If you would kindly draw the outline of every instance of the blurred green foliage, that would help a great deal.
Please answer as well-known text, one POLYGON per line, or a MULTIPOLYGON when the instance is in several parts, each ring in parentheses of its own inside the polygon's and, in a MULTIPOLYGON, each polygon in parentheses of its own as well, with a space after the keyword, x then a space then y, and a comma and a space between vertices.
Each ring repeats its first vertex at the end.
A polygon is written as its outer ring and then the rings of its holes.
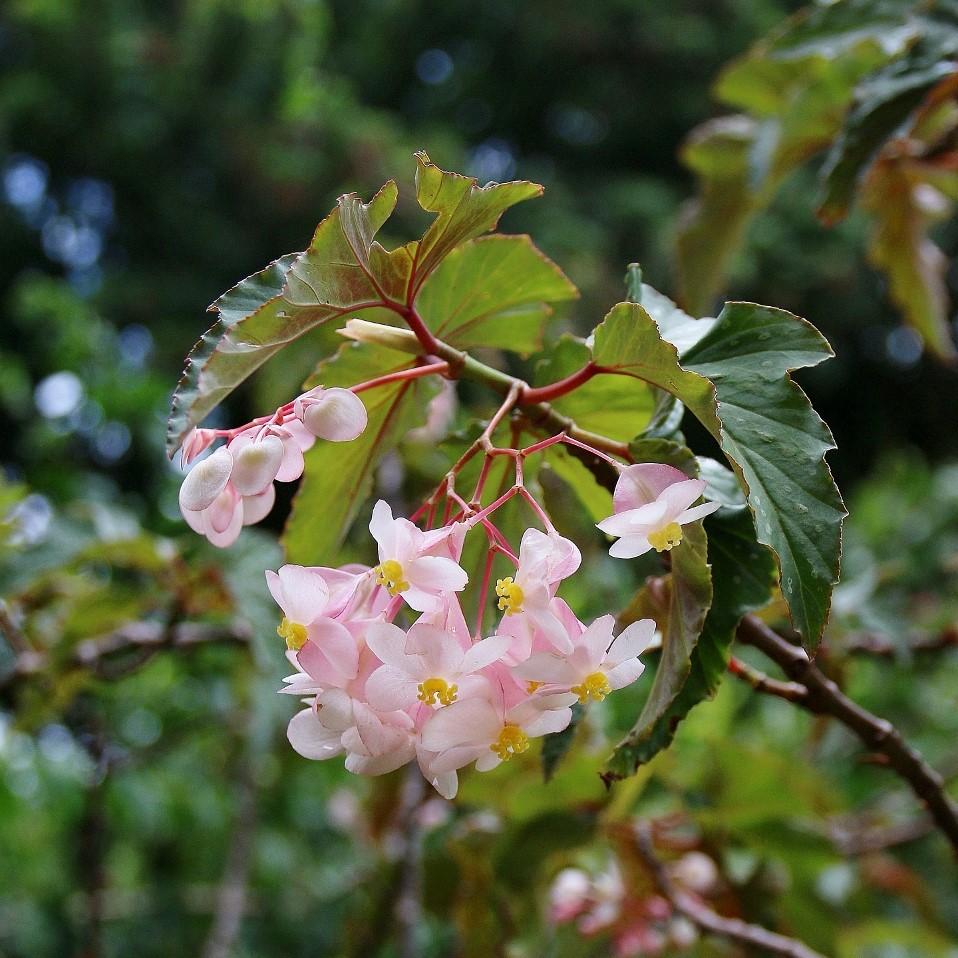
MULTIPOLYGON (((403 775, 358 781, 335 763, 305 763, 284 742, 290 703, 272 694, 285 667, 261 571, 282 561, 274 537, 248 533, 224 558, 185 534, 176 510, 177 470, 162 463, 169 388, 214 296, 282 251, 302 248, 338 193, 381 183, 425 147, 437 162, 490 179, 529 178, 546 184, 546 198, 510 212, 509 231, 529 231, 585 293, 563 322, 582 332, 620 295, 623 264, 639 258, 658 287, 673 288, 672 248, 680 202, 693 188, 675 157, 686 133, 714 113, 708 85, 726 64, 798 6, 785 0, 687 0, 667 5, 546 3, 278 2, 152 4, 13 0, 0 13, 0 152, 4 168, 0 209, 0 411, 4 424, 0 588, 6 641, 0 656, 0 955, 201 954, 227 878, 249 879, 236 955, 399 955, 394 902, 404 886, 403 775), (149 626, 132 649, 105 641, 132 620, 149 626)), ((467 776, 455 807, 433 799, 421 809, 423 917, 413 955, 608 955, 609 931, 587 938, 546 921, 548 882, 566 864, 599 871, 615 853, 640 892, 643 874, 621 837, 634 814, 666 823, 715 861, 722 880, 715 902, 843 957, 954 956, 958 921, 953 864, 942 841, 920 830, 899 848, 881 844, 915 823, 914 801, 843 732, 726 680, 716 700, 681 724, 674 747, 608 794, 595 773, 639 712, 647 685, 591 710, 547 786, 535 750, 497 776, 467 776)), ((833 342, 839 359, 804 380, 838 441, 837 476, 853 490, 844 572, 825 644, 827 669, 870 709, 891 716, 930 760, 955 776, 957 655, 948 638, 958 615, 958 511, 956 377, 930 362, 901 330, 878 277, 860 261, 865 224, 857 214, 828 235, 812 219, 813 171, 799 171, 752 221, 730 268, 729 292, 808 314, 833 342)), ((592 543, 589 585, 568 596, 585 617, 619 607, 633 580, 591 538, 589 519, 552 474, 578 467, 556 458, 538 477, 564 532, 592 543)), ((236 422, 289 396, 316 363, 306 355, 303 366, 268 367, 225 411, 236 422)), ((426 445, 409 469, 411 488, 426 487, 452 453, 426 445)), ((422 226, 420 213, 407 203, 396 212, 398 237, 422 226)), ((734 954, 717 938, 691 944, 689 955, 734 954)), ((937 240, 951 258, 958 235, 947 225, 937 240)))

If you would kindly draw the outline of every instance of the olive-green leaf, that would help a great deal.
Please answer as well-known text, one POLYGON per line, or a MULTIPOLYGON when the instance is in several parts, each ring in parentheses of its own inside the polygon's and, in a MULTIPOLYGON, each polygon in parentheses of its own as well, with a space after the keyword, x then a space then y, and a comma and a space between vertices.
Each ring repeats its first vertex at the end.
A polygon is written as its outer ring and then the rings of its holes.
POLYGON ((770 551, 756 541, 753 521, 747 508, 730 509, 726 508, 707 518, 705 524, 708 540, 708 561, 711 567, 713 592, 711 605, 705 618, 700 637, 692 652, 688 675, 679 692, 653 723, 637 735, 635 730, 616 750, 606 774, 609 779, 629 774, 671 743, 678 725, 698 703, 714 697, 725 673, 736 628, 743 615, 761 608, 769 602, 776 579, 775 563, 770 551))
POLYGON ((423 285, 416 302, 417 309, 429 328, 447 343, 461 349, 480 347, 502 348, 525 354, 541 348, 544 327, 553 310, 550 304, 573 299, 578 295, 576 288, 555 264, 537 249, 528 236, 491 235, 470 241, 449 253, 423 285))
POLYGON ((661 749, 660 734, 662 721, 685 686, 690 674, 692 660, 712 599, 712 577, 707 558, 707 541, 701 520, 684 526, 682 542, 671 551, 671 574, 660 586, 666 593, 656 605, 656 622, 662 633, 662 651, 651 689, 635 725, 617 746, 603 776, 606 782, 632 774, 638 766, 661 749))

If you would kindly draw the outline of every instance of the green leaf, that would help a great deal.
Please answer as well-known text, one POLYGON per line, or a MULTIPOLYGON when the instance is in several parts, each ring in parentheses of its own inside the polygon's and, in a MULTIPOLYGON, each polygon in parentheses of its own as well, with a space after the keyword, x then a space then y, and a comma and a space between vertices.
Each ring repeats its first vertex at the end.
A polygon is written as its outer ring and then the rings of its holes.
POLYGON ((598 482, 594 474, 581 460, 570 454, 569 450, 560 443, 547 449, 546 462, 549 468, 569 486, 592 521, 597 523, 613 513, 612 493, 598 482))
POLYGON ((373 237, 395 207, 397 196, 396 184, 390 181, 365 205, 354 193, 340 197, 334 210, 318 225, 308 249, 288 263, 286 258, 225 294, 211 307, 220 311, 221 320, 194 349, 172 403, 174 410, 168 434, 168 452, 174 452, 190 427, 200 422, 208 412, 273 355, 321 323, 381 305, 385 295, 403 295, 413 260, 406 247, 389 254, 373 237), (249 311, 259 298, 276 286, 281 263, 286 269, 280 291, 249 311), (236 320, 224 325, 223 310, 236 320))
POLYGON ((698 196, 684 207, 678 226, 676 245, 679 288, 682 300, 691 311, 698 314, 709 312, 716 296, 720 293, 731 259, 744 240, 746 228, 755 208, 756 199, 752 193, 749 180, 749 166, 751 151, 757 135, 757 125, 747 116, 731 116, 710 121, 693 131, 682 150, 681 158, 698 179, 698 196))
MULTIPOLYGON (((628 442, 644 429, 650 421, 656 406, 655 392, 643 383, 624 377, 597 376, 567 395, 561 397, 552 403, 555 409, 574 420, 579 427, 622 441, 628 442)), ((539 385, 557 381, 582 368, 592 357, 589 347, 579 338, 565 333, 535 370, 535 383, 539 385)))
POLYGON ((577 728, 584 714, 582 706, 577 703, 572 706, 572 718, 569 725, 562 731, 544 736, 542 744, 542 768, 544 781, 549 783, 560 763, 571 747, 574 741, 577 728))
POLYGON ((433 164, 424 152, 415 154, 418 164, 416 178, 417 199, 422 209, 438 214, 415 248, 415 268, 410 290, 414 297, 430 274, 451 251, 464 242, 495 228, 502 213, 516 203, 542 195, 543 186, 526 181, 516 181, 503 184, 491 183, 479 188, 475 178, 443 171, 433 164))
MULTIPOLYGON (((331 562, 362 505, 371 493, 376 468, 385 456, 396 447, 408 430, 425 421, 427 404, 437 390, 436 382, 426 378, 389 384, 362 393, 369 421, 361 437, 347 443, 318 442, 306 455, 306 468, 283 535, 287 561, 300 564, 326 564, 331 562)), ((409 367, 413 362, 406 354, 367 344, 347 343, 332 358, 321 362, 313 378, 329 386, 347 386, 409 367)))
POLYGON ((431 330, 446 342, 458 348, 492 347, 527 353, 541 348, 544 325, 552 313, 550 304, 575 298, 579 293, 557 266, 536 248, 529 237, 493 235, 466 243, 446 256, 423 286, 417 300, 417 309, 431 330))
POLYGON ((186 360, 185 367, 173 396, 167 432, 167 448, 171 456, 179 447, 188 430, 198 423, 236 387, 217 384, 216 369, 210 374, 208 366, 222 340, 238 323, 256 312, 279 295, 285 283, 286 274, 299 254, 294 253, 281 257, 259 272, 243 280, 216 300, 208 309, 219 313, 217 321, 193 347, 186 360))
POLYGON ((421 152, 417 156, 417 197, 423 209, 438 214, 421 239, 389 252, 374 237, 394 210, 399 192, 391 180, 366 204, 354 193, 340 197, 334 210, 320 223, 306 252, 280 260, 236 286, 211 306, 220 313, 219 321, 195 346, 174 396, 168 435, 168 450, 172 456, 189 430, 269 358, 319 325, 374 310, 381 321, 384 306, 397 323, 430 275, 453 249, 495 227, 503 211, 521 200, 540 195, 543 187, 523 181, 478 187, 475 179, 441 171, 421 152))
POLYGON ((822 173, 824 196, 817 213, 825 224, 833 224, 844 217, 853 201, 855 190, 864 174, 889 139, 898 135, 932 91, 939 87, 938 96, 947 95, 958 77, 953 62, 943 56, 942 43, 925 41, 917 43, 906 56, 865 79, 856 92, 856 102, 831 150, 822 173))
POLYGON ((713 330, 682 359, 686 368, 714 382, 720 446, 743 482, 760 543, 770 546, 778 558, 783 593, 794 625, 812 649, 819 643, 829 611, 832 586, 837 580, 841 546, 841 528, 846 509, 823 456, 835 446, 829 430, 789 374, 792 370, 816 365, 833 354, 827 342, 812 325, 787 311, 745 303, 726 303, 713 330))
POLYGON ((770 601, 776 578, 776 568, 771 552, 756 541, 753 521, 747 509, 723 509, 705 520, 708 537, 708 561, 710 565, 713 591, 711 606, 705 619, 699 639, 692 652, 688 676, 680 690, 643 735, 633 737, 635 730, 617 749, 608 768, 613 777, 629 774, 671 743, 678 725, 695 705, 714 697, 725 673, 736 628, 743 615, 761 608, 770 601))
POLYGON ((697 646, 712 598, 712 578, 707 559, 707 541, 701 520, 684 526, 682 542, 671 550, 671 575, 660 585, 665 594, 658 603, 657 624, 662 633, 662 652, 649 695, 634 726, 616 748, 602 777, 608 782, 633 774, 639 765, 651 758, 663 745, 661 731, 663 722, 689 678, 693 653, 697 646))
POLYGON ((605 368, 642 379, 675 394, 713 434, 741 480, 757 525, 759 541, 772 547, 779 560, 784 594, 795 626, 812 648, 820 641, 829 606, 832 585, 837 578, 843 505, 823 456, 833 445, 830 433, 788 374, 791 370, 817 364, 832 354, 827 342, 809 323, 785 311, 746 303, 728 303, 707 335, 679 361, 674 345, 662 339, 653 320, 640 305, 618 304, 594 332, 594 361, 605 368))
POLYGON ((941 203, 937 206, 922 203, 921 169, 904 158, 889 158, 878 163, 868 179, 862 198, 863 205, 875 218, 868 251, 870 262, 887 276, 890 296, 902 311, 905 319, 920 335, 930 349, 940 358, 953 359, 956 354, 950 330, 951 314, 947 282, 948 258, 928 234, 932 226, 952 209, 952 205, 940 194, 941 203))

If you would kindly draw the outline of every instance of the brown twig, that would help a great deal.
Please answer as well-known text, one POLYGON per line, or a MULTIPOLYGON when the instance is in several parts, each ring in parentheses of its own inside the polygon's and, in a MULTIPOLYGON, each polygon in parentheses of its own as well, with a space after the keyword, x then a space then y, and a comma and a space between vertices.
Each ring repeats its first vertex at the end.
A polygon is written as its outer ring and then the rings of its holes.
POLYGON ((879 657, 893 659, 905 655, 931 653, 958 647, 958 625, 952 624, 933 635, 920 635, 910 636, 904 646, 897 644, 887 636, 870 632, 856 633, 847 637, 842 644, 847 651, 854 653, 862 653, 879 657))
POLYGON ((650 873, 660 893, 669 900, 675 909, 704 931, 721 936, 745 945, 788 958, 824 958, 802 942, 739 919, 720 915, 699 898, 679 887, 673 882, 664 864, 656 855, 653 845, 651 831, 647 823, 639 823, 635 830, 635 848, 650 873))
MULTIPOLYGON (((104 673, 104 663, 123 652, 141 653, 135 657, 134 666, 138 667, 163 648, 182 649, 220 642, 248 644, 250 636, 248 628, 241 622, 237 621, 222 625, 195 623, 181 623, 171 626, 160 622, 143 621, 128 624, 112 632, 81 641, 72 654, 72 665, 89 669, 108 678, 116 678, 130 669, 104 673)), ((0 677, 0 692, 42 672, 48 664, 48 658, 40 652, 28 649, 18 654, 11 669, 0 677)))
POLYGON ((849 825, 840 819, 829 824, 828 835, 838 850, 844 855, 850 857, 864 855, 914 841, 927 835, 934 830, 934 823, 927 815, 922 817, 884 826, 863 826, 849 825))
POLYGON ((958 854, 958 805, 946 793, 942 776, 926 762, 919 752, 905 742, 898 730, 888 721, 871 713, 850 699, 815 666, 804 649, 788 642, 757 618, 749 615, 742 620, 737 633, 739 640, 758 649, 781 668, 790 679, 804 686, 809 694, 797 704, 811 712, 836 718, 859 737, 866 747, 882 755, 887 761, 887 766, 905 780, 928 810, 935 823, 958 854))
POLYGON ((771 678, 742 660, 732 657, 729 662, 728 667, 729 672, 749 684, 754 690, 779 697, 792 702, 803 704, 808 695, 807 687, 793 682, 784 682, 771 678))

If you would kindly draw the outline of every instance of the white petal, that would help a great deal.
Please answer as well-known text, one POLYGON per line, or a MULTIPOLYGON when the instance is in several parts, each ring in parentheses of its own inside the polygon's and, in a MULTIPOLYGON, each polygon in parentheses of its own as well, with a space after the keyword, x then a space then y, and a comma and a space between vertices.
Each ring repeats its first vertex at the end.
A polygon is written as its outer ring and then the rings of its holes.
POLYGON ((684 511, 675 519, 681 525, 697 520, 713 513, 719 509, 721 504, 717 502, 707 502, 684 511))
POLYGON ((614 690, 620 689, 631 684, 641 676, 645 669, 645 665, 637 658, 630 658, 606 672, 606 676, 610 686, 614 690))
POLYGON ((572 712, 570 706, 557 709, 544 711, 536 718, 524 726, 524 730, 529 737, 536 737, 561 731, 567 728, 572 718, 572 712))
POLYGON ((450 800, 454 798, 458 790, 458 777, 456 771, 451 771, 435 775, 429 781, 438 793, 445 799, 450 800))
POLYGON ((661 501, 667 503, 669 515, 674 517, 690 506, 694 501, 700 497, 707 484, 704 480, 687 479, 671 486, 662 494, 661 501))
POLYGON ((338 388, 331 388, 325 391, 319 402, 306 406, 303 415, 303 421, 308 430, 319 438, 332 441, 350 441, 358 437, 367 426, 367 412, 362 400, 350 390, 338 388))
POLYGON ((224 445, 207 458, 197 463, 185 477, 179 493, 179 502, 181 509, 193 512, 202 511, 211 505, 224 489, 230 477, 233 465, 233 459, 229 450, 224 445))
POLYGON ((606 656, 606 663, 612 666, 616 666, 629 659, 634 658, 647 650, 654 639, 656 624, 653 619, 641 619, 629 625, 613 642, 606 656))
POLYGON ((594 669, 604 658, 607 650, 612 643, 615 618, 611 615, 606 615, 595 620, 587 629, 578 641, 580 647, 584 646, 588 653, 587 657, 589 664, 590 671, 594 669))
POLYGON ((340 742, 341 733, 329 730, 320 724, 313 709, 307 708, 293 716, 287 728, 287 737, 294 750, 306 758, 320 760, 335 757, 344 751, 340 742))
POLYGON ((378 500, 374 507, 369 525, 369 531, 380 546, 381 550, 385 548, 387 552, 391 550, 394 520, 391 508, 384 500, 378 500))
POLYGON ((476 761, 475 766, 476 770, 480 772, 491 771, 500 765, 502 761, 498 754, 490 749, 479 755, 476 761))
POLYGON ((425 591, 435 593, 462 591, 468 582, 468 575, 456 562, 448 558, 429 556, 422 556, 406 564, 404 571, 409 582, 425 591))
POLYGON ((609 555, 616 558, 620 558, 629 559, 638 557, 650 551, 652 547, 645 535, 628 535, 620 539, 611 546, 609 550, 609 555))
MULTIPOLYGON (((487 752, 491 753, 487 744, 454 747, 443 751, 430 763, 430 769, 434 775, 444 775, 469 765, 478 757, 487 752)), ((447 710, 443 708, 437 715, 447 710)))
POLYGON ((568 685, 575 684, 579 677, 566 658, 549 652, 535 652, 527 660, 512 669, 512 674, 525 681, 534 681, 552 684, 568 685))

